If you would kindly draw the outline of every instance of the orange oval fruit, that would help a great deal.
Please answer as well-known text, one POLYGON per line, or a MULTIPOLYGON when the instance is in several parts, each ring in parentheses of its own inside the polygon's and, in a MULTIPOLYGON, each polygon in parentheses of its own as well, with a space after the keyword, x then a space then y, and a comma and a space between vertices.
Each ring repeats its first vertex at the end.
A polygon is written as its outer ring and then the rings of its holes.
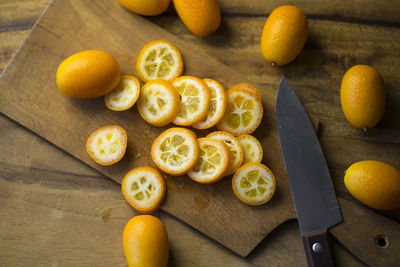
POLYGON ((59 66, 57 72, 57 84, 60 91, 68 96, 76 98, 93 98, 103 96, 112 91, 118 84, 121 76, 120 73, 120 67, 118 63, 112 55, 106 52, 98 50, 87 50, 72 55, 63 61, 59 66))
POLYGON ((384 210, 392 210, 400 208, 400 171, 394 167, 388 164, 378 161, 369 160, 353 163, 347 170, 345 174, 344 181, 346 187, 351 194, 357 199, 366 205, 375 209, 384 210))
POLYGON ((168 260, 169 250, 168 237, 167 232, 162 222, 157 218, 151 215, 140 215, 129 220, 124 229, 123 236, 123 249, 129 266, 142 267, 163 267, 167 266, 168 260))
POLYGON ((196 35, 202 37, 209 35, 216 31, 220 24, 221 18, 220 9, 219 5, 218 0, 204 0, 200 1, 196 0, 173 0, 173 3, 180 19, 191 32, 196 35))
POLYGON ((148 16, 153 16, 158 15, 166 11, 170 3, 170 0, 119 0, 119 3, 126 8, 131 11, 138 14, 148 16))
POLYGON ((188 172, 196 163, 199 157, 199 144, 195 133, 187 128, 174 127, 168 129, 159 135, 152 144, 151 151, 151 157, 156 166, 164 172, 175 176, 182 175, 188 172))
POLYGON ((143 81, 146 82, 157 79, 163 79, 169 81, 171 81, 181 75, 183 71, 183 65, 184 65, 181 53, 180 52, 175 45, 165 40, 155 40, 146 44, 142 49, 139 54, 136 64, 136 69, 138 77, 143 81))
POLYGON ((365 65, 356 65, 349 69, 345 74, 342 80, 340 91, 340 97, 342 109, 346 118, 349 122, 349 123, 355 127, 365 129, 373 127, 380 121, 383 115, 386 101, 386 94, 383 80, 379 72, 375 68, 365 65))
POLYGON ((270 62, 279 65, 284 65, 289 63, 295 59, 303 48, 305 44, 308 34, 308 21, 304 12, 299 8, 295 6, 280 6, 272 11, 264 26, 261 37, 261 47, 262 53, 265 59, 270 62))

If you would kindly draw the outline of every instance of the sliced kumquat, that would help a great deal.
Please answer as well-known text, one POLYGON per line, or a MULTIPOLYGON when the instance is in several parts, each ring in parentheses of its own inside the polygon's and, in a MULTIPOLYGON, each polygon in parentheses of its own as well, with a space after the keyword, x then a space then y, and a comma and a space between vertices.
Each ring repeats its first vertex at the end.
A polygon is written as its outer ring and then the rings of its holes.
POLYGON ((199 157, 199 145, 195 133, 189 129, 176 127, 175 128, 171 128, 165 131, 157 137, 153 143, 151 150, 151 157, 154 162, 162 171, 171 175, 181 175, 187 173, 196 163, 199 157))
POLYGON ((260 101, 261 101, 261 95, 258 89, 254 86, 248 83, 239 83, 230 88, 231 89, 242 89, 250 92, 255 94, 260 101))
POLYGON ((199 183, 208 184, 216 182, 221 179, 228 166, 230 157, 230 153, 228 147, 224 143, 224 142, 216 139, 208 138, 199 138, 198 141, 199 142, 200 154, 199 159, 196 164, 188 173, 189 177, 199 183))
POLYGON ((128 172, 125 176, 121 184, 121 190, 127 202, 136 210, 142 213, 151 213, 155 211, 159 208, 163 201, 165 197, 166 193, 166 185, 165 180, 159 172, 155 169, 151 167, 138 167, 128 172))
POLYGON ((236 137, 229 133, 224 131, 215 131, 206 136, 206 137, 215 139, 223 141, 228 148, 230 152, 230 159, 229 164, 223 176, 227 176, 233 174, 241 165, 243 161, 243 151, 242 147, 238 141, 236 137))
POLYGON ((177 48, 171 43, 167 41, 163 40, 155 40, 145 45, 141 51, 138 58, 136 65, 137 74, 140 79, 145 82, 152 80, 158 79, 162 79, 170 81, 177 77, 181 75, 183 71, 183 62, 181 54, 177 48))
POLYGON ((172 83, 180 95, 181 101, 178 115, 173 122, 178 125, 185 126, 190 126, 202 120, 207 114, 208 109, 210 102, 210 96, 209 89, 206 83, 202 80, 196 77, 190 76, 182 76, 173 80, 172 83))
POLYGON ((91 134, 87 140, 86 145, 86 149, 90 157, 97 163, 101 165, 112 165, 121 160, 125 153, 127 145, 127 136, 126 132, 122 127, 118 126, 106 126, 97 130, 91 134))
POLYGON ((218 82, 212 79, 202 79, 207 85, 209 89, 210 93, 210 103, 207 114, 202 120, 196 123, 191 126, 198 129, 206 129, 214 126, 221 120, 226 108, 226 92, 223 86, 218 82))
POLYGON ((243 89, 230 89, 227 93, 228 97, 227 102, 227 107, 223 117, 221 121, 217 125, 217 129, 227 131, 236 136, 243 134, 250 134, 255 131, 261 122, 263 115, 263 108, 261 103, 255 94, 243 89))
POLYGON ((153 125, 158 126, 162 126, 166 125, 170 123, 174 120, 178 113, 180 100, 179 95, 176 90, 170 82, 164 80, 158 79, 146 83, 142 88, 138 102, 138 109, 140 114, 144 120, 153 125))
POLYGON ((130 109, 136 102, 139 96, 140 90, 140 83, 135 77, 127 75, 123 75, 120 80, 119 85, 104 97, 106 106, 111 110, 118 111, 122 111, 130 109))
POLYGON ((241 135, 237 137, 237 138, 243 149, 244 154, 243 165, 248 163, 255 162, 259 163, 262 161, 263 155, 263 150, 261 145, 259 141, 254 136, 250 135, 241 135))
POLYGON ((264 165, 260 163, 249 163, 244 165, 238 169, 233 177, 232 182, 232 187, 235 194, 241 201, 249 205, 260 205, 265 203, 269 201, 273 195, 275 191, 276 185, 275 178, 272 172, 269 168, 264 165))

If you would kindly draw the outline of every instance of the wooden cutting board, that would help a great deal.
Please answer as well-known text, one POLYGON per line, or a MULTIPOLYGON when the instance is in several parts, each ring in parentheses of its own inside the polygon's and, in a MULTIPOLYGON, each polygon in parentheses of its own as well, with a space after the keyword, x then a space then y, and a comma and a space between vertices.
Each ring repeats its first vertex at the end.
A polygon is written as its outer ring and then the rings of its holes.
MULTIPOLYGON (((138 53, 145 43, 157 39, 164 39, 173 42, 183 54, 185 65, 185 74, 213 78, 219 81, 227 88, 237 83, 249 81, 233 70, 219 63, 215 59, 200 52, 191 45, 183 42, 142 18, 123 9, 117 2, 101 1, 77 1, 55 0, 50 5, 3 74, 0 84, 1 92, 0 111, 62 149, 119 183, 124 174, 135 166, 152 165, 149 155, 149 149, 155 137, 166 128, 155 128, 143 121, 135 108, 124 112, 112 112, 105 107, 103 99, 85 100, 72 99, 60 94, 56 87, 55 76, 57 68, 63 59, 76 52, 89 49, 99 49, 107 51, 115 56, 120 63, 123 74, 135 74, 135 64, 138 53), (88 135, 99 127, 111 124, 117 124, 125 128, 128 134, 128 150, 123 160, 114 166, 103 167, 96 164, 86 155, 85 144, 88 135)), ((270 167, 277 177, 277 192, 268 205, 257 207, 250 207, 237 200, 233 195, 230 184, 230 178, 226 178, 214 185, 201 185, 193 182, 187 177, 166 177, 168 185, 168 193, 162 209, 184 221, 242 256, 247 255, 267 234, 284 221, 295 218, 291 197, 283 164, 275 129, 274 96, 271 90, 257 85, 262 94, 264 110, 264 118, 259 128, 255 133, 262 143, 264 150, 264 163, 270 167)), ((336 238, 348 236, 337 226, 336 238)), ((200 137, 206 132, 197 132, 200 137)), ((347 206, 346 201, 342 205, 347 206)))
MULTIPOLYGON (((158 39, 165 39, 175 44, 183 55, 185 67, 184 74, 217 79, 227 88, 235 84, 248 81, 245 77, 182 41, 142 18, 122 8, 117 1, 72 1, 56 0, 51 3, 34 28, 32 32, 6 69, 0 83, 1 89, 0 111, 82 161, 119 183, 127 172, 137 166, 154 165, 150 158, 149 152, 152 143, 157 136, 168 127, 154 127, 145 122, 140 116, 136 108, 122 112, 114 112, 107 109, 102 98, 87 100, 73 99, 63 95, 58 91, 55 78, 58 65, 68 56, 79 51, 90 49, 104 50, 112 54, 120 64, 122 73, 136 75, 135 63, 140 50, 147 42, 158 39), (128 148, 123 160, 113 166, 105 167, 98 165, 90 159, 85 149, 85 143, 89 134, 101 126, 118 124, 127 130, 128 138, 128 148)), ((242 255, 246 255, 271 231, 281 223, 291 218, 295 218, 275 129, 274 96, 271 90, 258 86, 262 93, 264 112, 264 118, 255 135, 262 143, 264 150, 264 163, 270 167, 277 179, 277 191, 269 204, 258 207, 250 207, 240 202, 232 193, 230 176, 213 185, 202 185, 194 182, 186 176, 178 177, 167 177, 168 193, 162 209, 177 217, 226 246, 242 255)), ((204 136, 206 132, 197 131, 198 136, 204 136)))

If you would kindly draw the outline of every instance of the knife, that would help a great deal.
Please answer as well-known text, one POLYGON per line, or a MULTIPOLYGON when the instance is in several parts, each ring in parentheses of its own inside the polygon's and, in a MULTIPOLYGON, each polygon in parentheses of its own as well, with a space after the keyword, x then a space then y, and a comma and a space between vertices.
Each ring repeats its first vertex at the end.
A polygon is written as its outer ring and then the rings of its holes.
POLYGON ((307 259, 309 266, 334 266, 332 257, 329 246, 327 229, 343 221, 329 170, 324 155, 312 124, 307 114, 298 98, 286 78, 283 76, 279 85, 276 100, 276 119, 278 135, 283 157, 289 180, 293 200, 306 254, 307 259))

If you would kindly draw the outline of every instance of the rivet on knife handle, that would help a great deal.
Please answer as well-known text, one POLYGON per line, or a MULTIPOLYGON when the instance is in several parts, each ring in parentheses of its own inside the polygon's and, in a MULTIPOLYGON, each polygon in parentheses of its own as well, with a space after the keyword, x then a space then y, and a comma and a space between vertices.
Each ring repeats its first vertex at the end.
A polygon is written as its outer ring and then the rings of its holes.
POLYGON ((326 230, 320 230, 322 231, 317 231, 305 234, 303 237, 303 243, 305 248, 307 259, 309 266, 315 267, 320 266, 334 266, 331 253, 330 251, 328 238, 328 234, 326 230))

